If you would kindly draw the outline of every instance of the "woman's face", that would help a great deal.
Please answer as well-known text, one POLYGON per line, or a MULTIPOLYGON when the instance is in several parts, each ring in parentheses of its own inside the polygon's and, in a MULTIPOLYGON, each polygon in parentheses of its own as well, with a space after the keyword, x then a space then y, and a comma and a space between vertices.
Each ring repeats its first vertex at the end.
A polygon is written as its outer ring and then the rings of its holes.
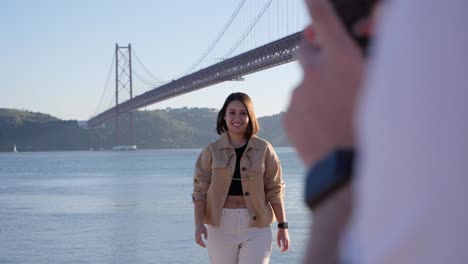
POLYGON ((244 135, 249 123, 249 119, 248 112, 244 104, 241 101, 235 100, 228 104, 226 111, 225 117, 224 118, 228 128, 229 133, 240 134, 244 135))

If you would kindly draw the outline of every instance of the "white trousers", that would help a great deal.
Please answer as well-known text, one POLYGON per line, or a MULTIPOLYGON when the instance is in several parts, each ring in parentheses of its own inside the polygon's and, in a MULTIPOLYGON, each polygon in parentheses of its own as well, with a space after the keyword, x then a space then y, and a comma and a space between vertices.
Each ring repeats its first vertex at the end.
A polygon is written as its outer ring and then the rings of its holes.
POLYGON ((220 225, 218 227, 207 225, 208 236, 207 241, 207 248, 210 260, 212 264, 268 264, 272 247, 272 234, 271 227, 257 228, 253 227, 249 227, 250 217, 247 209, 228 209, 224 208, 222 214, 220 225))

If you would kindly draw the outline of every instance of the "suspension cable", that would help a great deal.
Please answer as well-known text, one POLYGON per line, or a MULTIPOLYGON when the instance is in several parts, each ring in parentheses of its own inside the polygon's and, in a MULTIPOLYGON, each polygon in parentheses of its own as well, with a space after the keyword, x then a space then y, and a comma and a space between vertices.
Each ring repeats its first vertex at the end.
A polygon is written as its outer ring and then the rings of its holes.
POLYGON ((197 60, 194 64, 187 69, 181 76, 187 75, 189 73, 195 69, 206 57, 212 50, 214 47, 225 33, 236 17, 245 2, 245 0, 241 0, 238 5, 234 12, 231 16, 228 21, 220 32, 215 39, 205 51, 197 60))
POLYGON ((158 84, 155 83, 143 77, 143 76, 133 69, 132 68, 132 73, 137 79, 150 86, 153 86, 154 87, 158 85, 158 84))
POLYGON ((107 90, 109 81, 110 79, 111 72, 112 72, 115 60, 115 53, 114 53, 110 68, 109 69, 107 78, 106 83, 104 87, 103 92, 100 99, 95 111, 93 115, 94 116, 96 116, 97 112, 98 112, 99 108, 101 105, 107 90))
POLYGON ((155 81, 161 84, 166 82, 164 81, 159 78, 149 70, 148 69, 142 62, 136 53, 134 48, 132 48, 134 57, 137 59, 138 63, 142 66, 144 71, 150 75, 155 81))
POLYGON ((255 26, 271 4, 272 0, 269 0, 264 6, 260 13, 257 16, 252 23, 249 28, 236 43, 223 57, 226 58, 228 58, 240 44, 244 41, 247 36, 252 30, 255 26))

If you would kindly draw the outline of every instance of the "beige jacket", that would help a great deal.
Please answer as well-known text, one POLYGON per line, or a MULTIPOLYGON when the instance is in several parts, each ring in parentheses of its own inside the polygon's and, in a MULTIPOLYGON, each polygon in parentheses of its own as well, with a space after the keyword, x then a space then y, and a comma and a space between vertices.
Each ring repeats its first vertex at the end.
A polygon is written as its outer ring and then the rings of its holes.
MULTIPOLYGON (((284 188, 285 186, 282 177, 280 162, 273 148, 270 143, 260 138, 253 136, 249 141, 245 151, 240 162, 240 170, 244 195, 244 199, 251 218, 250 226, 255 227, 265 227, 270 225, 274 219, 273 211, 270 204, 283 203, 284 188)), ((193 200, 206 200, 206 209, 204 217, 204 223, 215 226, 219 226, 222 211, 228 193, 235 167, 236 159, 236 154, 234 149, 230 143, 226 133, 217 140, 209 144, 201 153, 196 163, 194 179, 194 187, 192 196, 193 200)))

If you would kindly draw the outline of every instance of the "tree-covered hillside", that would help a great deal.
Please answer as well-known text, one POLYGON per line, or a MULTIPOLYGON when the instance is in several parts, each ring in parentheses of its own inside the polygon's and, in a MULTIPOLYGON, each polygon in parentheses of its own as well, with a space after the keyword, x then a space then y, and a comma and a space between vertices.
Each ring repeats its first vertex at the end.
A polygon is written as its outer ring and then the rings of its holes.
MULTIPOLYGON (((175 148, 201 148, 218 137, 215 131, 217 109, 201 108, 186 108, 172 109, 168 108, 163 110, 141 111, 133 112, 134 122, 134 142, 131 141, 130 121, 129 114, 122 114, 118 120, 119 132, 119 140, 116 142, 115 131, 115 120, 110 120, 101 127, 89 129, 80 127, 77 121, 64 121, 46 114, 10 109, 0 109, 0 151, 11 151, 16 144, 18 151, 45 151, 68 150, 110 149, 115 145, 124 145, 135 144, 140 149, 175 148)), ((261 128, 259 136, 266 139, 276 146, 286 146, 287 142, 280 122, 281 114, 259 118, 261 128)))
POLYGON ((11 151, 15 144, 19 151, 41 151, 64 150, 84 150, 89 148, 89 136, 87 131, 79 127, 76 121, 64 121, 46 114, 32 112, 12 109, 0 109, 0 151, 11 151))

